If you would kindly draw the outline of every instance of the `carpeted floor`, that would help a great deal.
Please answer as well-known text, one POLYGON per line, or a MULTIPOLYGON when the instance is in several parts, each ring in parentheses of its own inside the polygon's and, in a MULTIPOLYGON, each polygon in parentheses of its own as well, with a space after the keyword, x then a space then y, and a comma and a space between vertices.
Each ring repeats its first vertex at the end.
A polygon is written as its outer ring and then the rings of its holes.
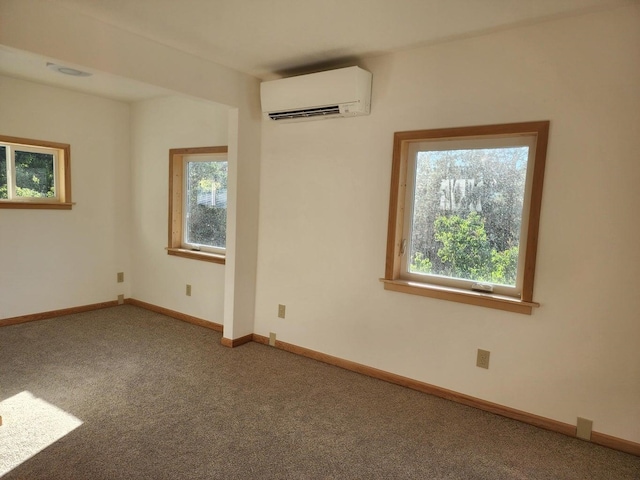
POLYGON ((221 334, 131 306, 120 307, 0 328, 0 410, 4 424, 0 429, 0 472, 10 469, 2 479, 450 479, 640 479, 640 458, 564 436, 254 343, 231 349, 219 345, 221 334), (30 442, 36 444, 55 429, 36 416, 48 410, 67 419, 69 432, 16 467, 10 464, 30 442), (37 405, 24 413, 34 419, 26 425, 15 425, 20 403, 37 405))

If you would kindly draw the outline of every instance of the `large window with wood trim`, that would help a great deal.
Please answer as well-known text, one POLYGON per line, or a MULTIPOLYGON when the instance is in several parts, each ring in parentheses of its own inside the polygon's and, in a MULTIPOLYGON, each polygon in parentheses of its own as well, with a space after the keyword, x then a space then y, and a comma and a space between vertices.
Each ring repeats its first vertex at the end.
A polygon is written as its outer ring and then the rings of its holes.
POLYGON ((385 277, 383 281, 386 289, 529 314, 537 304, 533 301, 533 289, 539 220, 549 121, 512 124, 403 132, 395 133, 385 277))
POLYGON ((70 146, 67 144, 14 137, 0 136, 0 208, 59 209, 71 209, 70 158, 70 146))
POLYGON ((170 150, 169 185, 169 254, 219 263, 225 263, 227 211, 227 146, 177 149, 170 150))

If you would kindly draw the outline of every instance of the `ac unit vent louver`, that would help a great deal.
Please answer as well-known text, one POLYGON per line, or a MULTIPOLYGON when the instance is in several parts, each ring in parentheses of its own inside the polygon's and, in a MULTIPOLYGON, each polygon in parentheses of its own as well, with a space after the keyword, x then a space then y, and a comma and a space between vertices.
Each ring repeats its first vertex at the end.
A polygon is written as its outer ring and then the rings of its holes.
POLYGON ((264 82, 261 85, 261 97, 262 109, 266 118, 278 121, 297 121, 314 120, 326 118, 349 117, 369 114, 371 93, 371 73, 357 67, 339 69, 264 82))
POLYGON ((281 120, 301 118, 340 114, 340 107, 336 105, 334 106, 320 107, 301 110, 295 110, 283 112, 277 112, 269 113, 269 118, 276 120, 281 120))

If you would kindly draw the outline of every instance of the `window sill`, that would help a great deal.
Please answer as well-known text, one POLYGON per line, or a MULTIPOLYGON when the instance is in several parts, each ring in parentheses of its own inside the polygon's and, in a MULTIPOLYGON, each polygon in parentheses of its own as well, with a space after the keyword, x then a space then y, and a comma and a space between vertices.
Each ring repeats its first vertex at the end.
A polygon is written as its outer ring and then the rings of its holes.
POLYGON ((71 210, 74 204, 69 202, 34 202, 32 201, 26 202, 4 201, 0 201, 0 209, 48 209, 67 210, 71 210))
POLYGON ((225 265, 226 261, 225 256, 223 255, 206 252, 198 251, 179 248, 167 248, 167 253, 171 255, 198 260, 214 263, 225 265))
POLYGON ((531 315, 533 308, 540 306, 539 303, 522 301, 522 300, 506 296, 470 291, 447 287, 438 286, 402 280, 396 280, 380 279, 384 284, 385 290, 423 296, 468 304, 523 314, 531 315))

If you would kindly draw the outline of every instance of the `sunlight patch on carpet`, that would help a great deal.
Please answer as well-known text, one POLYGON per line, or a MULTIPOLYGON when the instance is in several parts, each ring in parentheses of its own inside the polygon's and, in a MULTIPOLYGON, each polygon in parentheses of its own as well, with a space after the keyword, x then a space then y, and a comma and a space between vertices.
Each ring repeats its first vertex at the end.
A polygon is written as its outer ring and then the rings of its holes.
POLYGON ((81 425, 82 421, 72 415, 26 391, 24 391, 0 402, 0 413, 2 417, 2 426, 0 426, 0 478, 4 475, 42 450, 54 443, 81 425))

